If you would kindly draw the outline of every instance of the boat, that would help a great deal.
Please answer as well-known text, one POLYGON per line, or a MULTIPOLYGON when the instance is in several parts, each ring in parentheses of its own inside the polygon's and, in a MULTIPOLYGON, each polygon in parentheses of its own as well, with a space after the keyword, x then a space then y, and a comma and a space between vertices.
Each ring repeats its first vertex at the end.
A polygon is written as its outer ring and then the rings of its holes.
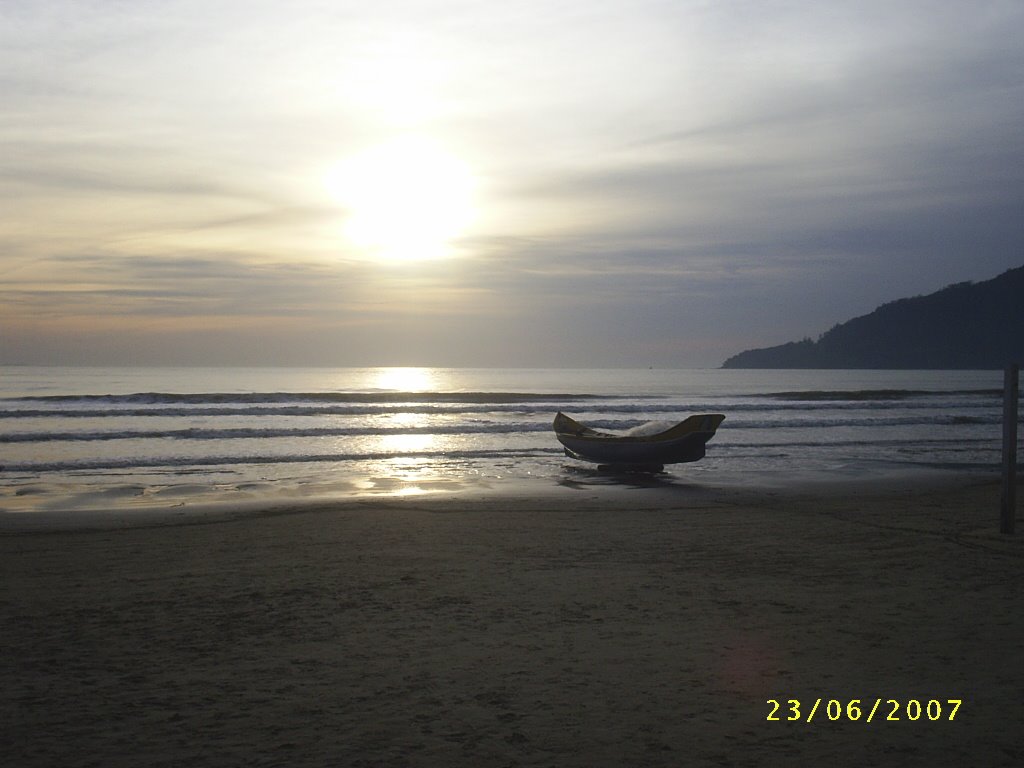
POLYGON ((617 434, 595 430, 580 423, 559 411, 552 422, 556 437, 563 446, 565 454, 572 458, 614 467, 637 468, 647 471, 661 471, 664 464, 696 462, 705 456, 705 446, 725 418, 723 414, 703 414, 693 415, 675 425, 651 434, 642 434, 638 429, 629 434, 617 434))

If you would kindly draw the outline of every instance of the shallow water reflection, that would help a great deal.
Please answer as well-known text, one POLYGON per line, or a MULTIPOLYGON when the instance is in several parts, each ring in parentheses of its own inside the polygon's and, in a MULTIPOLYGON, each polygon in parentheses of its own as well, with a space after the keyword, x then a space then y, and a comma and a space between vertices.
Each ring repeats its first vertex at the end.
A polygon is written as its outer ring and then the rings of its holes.
POLYGON ((669 489, 692 489, 702 487, 697 483, 693 482, 692 478, 685 479, 665 470, 654 472, 632 470, 628 468, 599 465, 587 466, 565 465, 563 475, 558 480, 558 485, 576 490, 584 490, 602 487, 623 487, 637 489, 646 488, 669 489))

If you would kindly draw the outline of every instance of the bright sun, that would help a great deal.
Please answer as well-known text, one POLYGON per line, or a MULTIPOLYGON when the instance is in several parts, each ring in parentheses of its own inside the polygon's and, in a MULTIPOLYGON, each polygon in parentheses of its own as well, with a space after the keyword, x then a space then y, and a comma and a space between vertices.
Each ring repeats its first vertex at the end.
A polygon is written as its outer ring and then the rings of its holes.
POLYGON ((346 209, 345 234, 347 240, 367 257, 378 261, 395 263, 436 258, 452 254, 453 242, 470 222, 473 212, 472 198, 473 180, 468 168, 459 158, 426 138, 405 136, 370 148, 343 161, 329 174, 328 185, 331 192, 346 209))

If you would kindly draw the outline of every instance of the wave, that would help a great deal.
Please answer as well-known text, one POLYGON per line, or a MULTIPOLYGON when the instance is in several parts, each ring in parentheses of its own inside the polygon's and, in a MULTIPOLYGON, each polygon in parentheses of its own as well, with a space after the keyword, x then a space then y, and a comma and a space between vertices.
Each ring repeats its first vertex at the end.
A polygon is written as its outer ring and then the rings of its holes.
POLYGON ((55 472, 90 472, 116 470, 154 469, 168 468, 177 471, 193 467, 236 466, 308 463, 392 461, 396 459, 438 459, 446 461, 459 460, 514 458, 545 456, 564 453, 561 448, 537 448, 524 449, 492 449, 453 451, 421 451, 337 454, 298 454, 274 456, 232 456, 116 458, 39 462, 15 462, 0 466, 0 473, 33 474, 55 472))
MULTIPOLYGON (((601 401, 648 401, 666 396, 618 394, 462 391, 435 392, 400 391, 276 392, 141 392, 125 394, 86 394, 34 395, 0 398, 0 406, 4 403, 78 403, 117 406, 122 405, 236 405, 315 404, 387 404, 410 403, 457 404, 482 404, 571 403, 601 401)), ((1002 389, 970 389, 950 390, 888 389, 784 391, 746 394, 724 399, 767 399, 777 401, 841 402, 900 401, 911 399, 935 397, 1002 397, 1002 389)))
MULTIPOLYGON (((303 427, 188 427, 177 429, 72 430, 16 432, 0 434, 0 443, 51 442, 70 442, 151 439, 203 440, 262 439, 312 437, 357 437, 414 434, 461 435, 483 434, 498 435, 551 431, 551 423, 546 419, 542 421, 513 421, 481 423, 474 420, 448 424, 387 426, 382 425, 303 427)), ((802 430, 843 427, 867 427, 880 428, 926 426, 980 426, 1001 424, 1001 416, 995 412, 978 415, 936 413, 930 414, 895 416, 891 415, 847 416, 788 419, 760 418, 750 414, 729 419, 719 428, 726 431, 771 429, 802 430)), ((587 423, 594 428, 628 433, 649 423, 642 419, 588 419, 587 423)))
POLYGON ((551 431, 551 424, 530 423, 496 424, 420 427, 343 427, 210 429, 204 428, 189 428, 174 430, 132 430, 118 431, 13 433, 0 436, 0 443, 107 441, 134 439, 221 440, 355 436, 431 435, 511 434, 516 433, 551 431))
POLYGON ((1004 392, 1000 389, 933 390, 876 389, 878 390, 833 390, 787 391, 754 395, 750 397, 762 397, 779 400, 816 401, 861 401, 884 400, 902 400, 925 397, 946 396, 970 396, 1001 397, 1004 392))
MULTIPOLYGON (((536 406, 489 404, 463 405, 416 405, 382 404, 365 406, 300 406, 261 407, 257 406, 225 407, 154 408, 78 409, 26 409, 0 410, 0 418, 99 418, 154 417, 229 416, 263 417, 268 416, 365 416, 399 414, 437 415, 450 414, 489 413, 529 414, 549 412, 553 415, 558 407, 540 408, 536 406)), ((617 412, 634 412, 633 408, 619 408, 617 412)))
POLYGON ((935 426, 961 426, 994 425, 1001 423, 1001 417, 997 415, 972 416, 954 415, 943 413, 922 414, 909 416, 890 416, 882 415, 858 417, 843 417, 784 420, 780 419, 748 420, 738 418, 724 424, 720 429, 811 429, 857 427, 867 427, 881 429, 896 427, 935 426))
POLYGON ((575 402, 598 399, 616 399, 620 397, 572 393, 462 392, 414 392, 380 391, 376 392, 320 392, 298 393, 291 392, 197 393, 177 393, 155 392, 124 394, 78 394, 27 396, 4 398, 3 402, 67 402, 100 403, 112 405, 127 404, 207 404, 230 403, 248 404, 263 403, 267 404, 304 402, 311 403, 450 403, 497 404, 535 402, 575 402))
POLYGON ((925 439, 914 438, 874 439, 816 440, 729 443, 725 441, 709 444, 723 450, 740 450, 774 448, 796 449, 811 448, 864 447, 907 447, 911 448, 945 446, 973 449, 992 445, 992 441, 985 438, 964 438, 956 435, 956 437, 925 439))
MULTIPOLYGON (((289 427, 191 428, 156 430, 137 429, 123 430, 15 432, 0 435, 0 444, 55 442, 73 442, 158 439, 209 441, 214 440, 385 436, 402 435, 468 435, 483 434, 494 435, 549 432, 552 428, 548 420, 538 422, 471 423, 416 426, 289 427)), ((735 418, 724 423, 720 429, 725 431, 742 430, 794 429, 799 430, 845 427, 888 428, 898 426, 950 426, 995 425, 1001 423, 1000 415, 972 416, 940 414, 922 415, 916 416, 892 417, 880 416, 853 418, 827 418, 792 420, 735 418)), ((635 420, 588 420, 587 424, 602 430, 629 432, 645 426, 649 421, 635 420)))
MULTIPOLYGON (((394 403, 339 405, 281 405, 275 406, 243 405, 168 407, 52 408, 22 408, 0 409, 0 419, 97 418, 154 417, 197 417, 348 416, 366 416, 400 414, 435 415, 485 413, 517 414, 526 415, 553 414, 558 410, 598 414, 677 414, 681 420, 687 414, 706 412, 739 413, 816 412, 825 407, 834 411, 890 410, 890 400, 848 402, 838 401, 802 401, 762 403, 722 401, 689 403, 676 401, 631 403, 611 402, 588 404, 586 408, 567 409, 564 402, 504 403, 394 403)), ((900 410, 963 409, 967 407, 989 407, 993 404, 962 403, 944 399, 899 404, 900 410)))

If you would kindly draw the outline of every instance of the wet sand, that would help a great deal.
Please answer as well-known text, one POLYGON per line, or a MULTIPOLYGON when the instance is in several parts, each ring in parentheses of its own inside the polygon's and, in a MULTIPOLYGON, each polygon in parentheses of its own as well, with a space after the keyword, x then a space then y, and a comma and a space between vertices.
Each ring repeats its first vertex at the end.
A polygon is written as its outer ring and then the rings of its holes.
POLYGON ((470 494, 295 504, 255 513, 237 508, 190 515, 93 515, 62 531, 60 516, 30 518, 0 514, 0 753, 10 766, 503 766, 1014 765, 1024 761, 1017 730, 1024 715, 1024 536, 998 535, 999 484, 975 480, 944 487, 854 485, 797 490, 726 489, 698 486, 582 488, 524 495, 470 494), (847 720, 845 704, 861 699, 860 720, 847 720), (829 699, 843 703, 844 717, 829 720, 829 699), (799 699, 801 720, 789 723, 790 699, 799 699), (919 719, 908 719, 908 700, 922 702, 919 719), (928 720, 928 701, 940 702, 941 718, 928 720), (772 699, 780 700, 779 721, 768 721, 772 699), (952 722, 950 699, 963 700, 952 722))

